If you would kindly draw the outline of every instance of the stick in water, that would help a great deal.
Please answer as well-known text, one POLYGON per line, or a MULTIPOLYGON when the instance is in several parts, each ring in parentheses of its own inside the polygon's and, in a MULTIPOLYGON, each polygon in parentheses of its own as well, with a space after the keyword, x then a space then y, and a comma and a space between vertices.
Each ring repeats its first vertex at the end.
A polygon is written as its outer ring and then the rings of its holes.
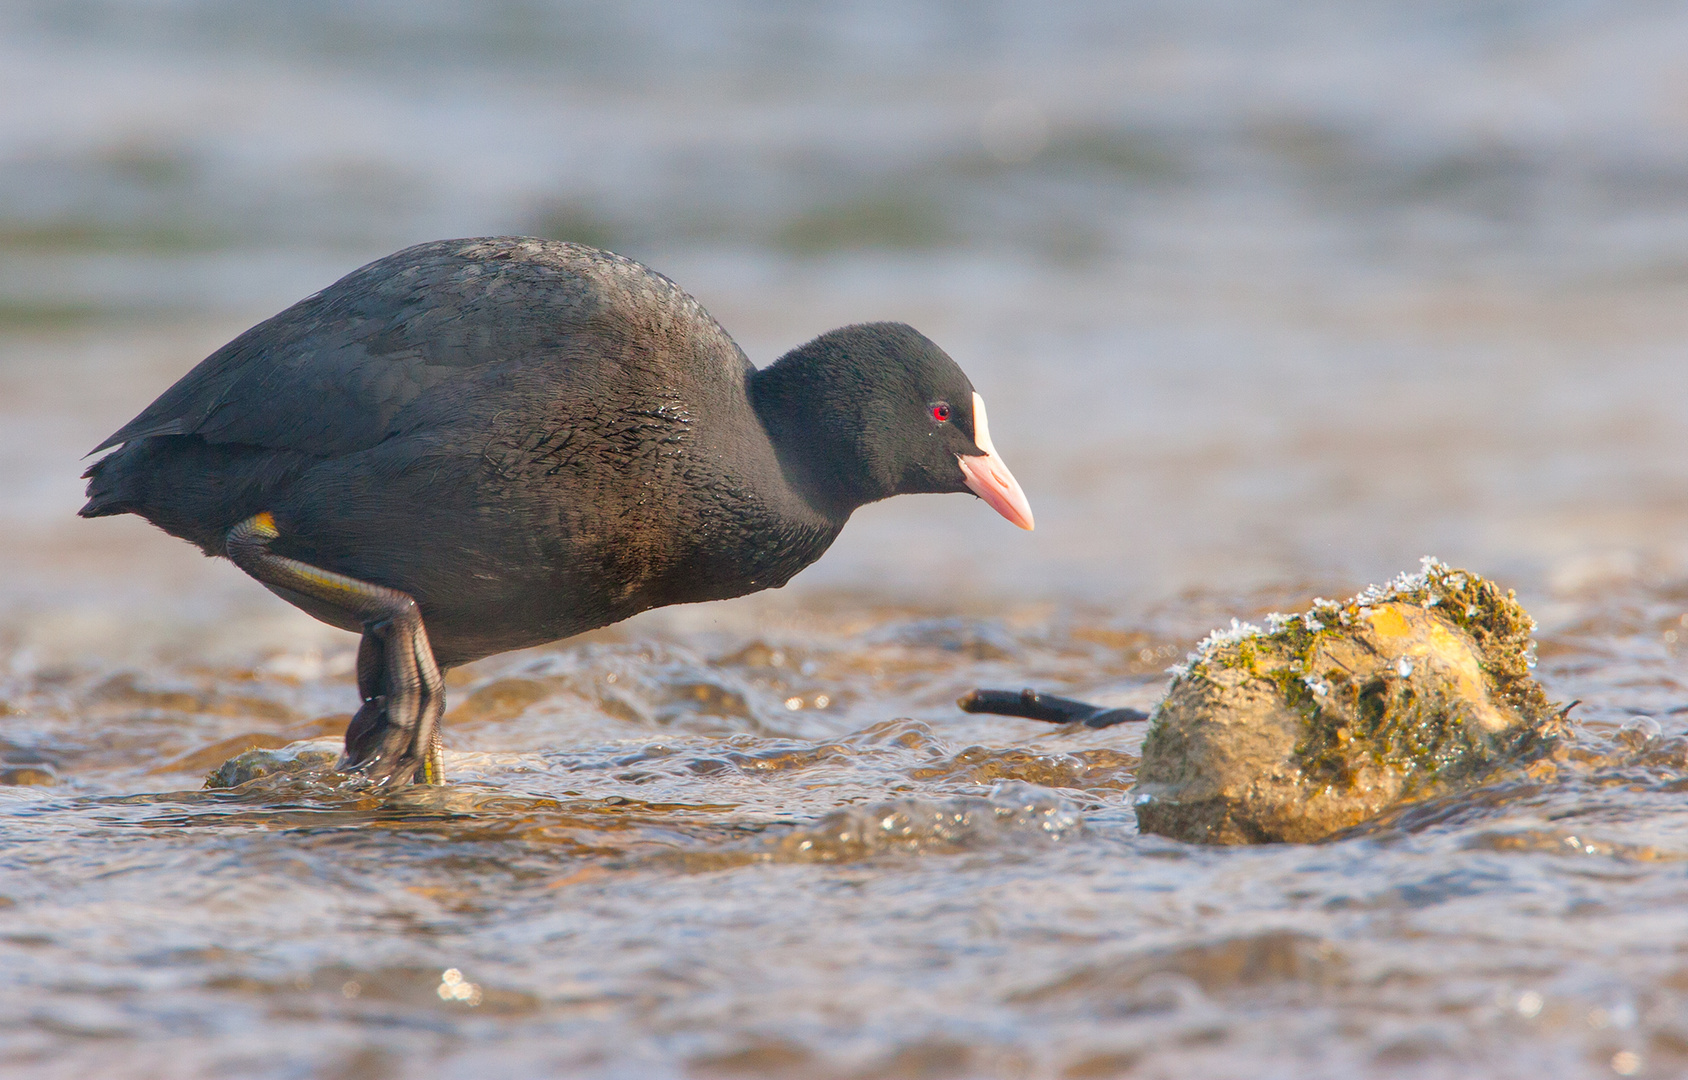
POLYGON ((995 714, 1060 724, 1076 723, 1091 728, 1103 728, 1122 723, 1147 721, 1149 714, 1132 708, 1103 708, 1074 700, 1036 692, 1028 688, 1018 692, 1002 690, 976 689, 962 696, 956 703, 962 710, 971 713, 995 714))

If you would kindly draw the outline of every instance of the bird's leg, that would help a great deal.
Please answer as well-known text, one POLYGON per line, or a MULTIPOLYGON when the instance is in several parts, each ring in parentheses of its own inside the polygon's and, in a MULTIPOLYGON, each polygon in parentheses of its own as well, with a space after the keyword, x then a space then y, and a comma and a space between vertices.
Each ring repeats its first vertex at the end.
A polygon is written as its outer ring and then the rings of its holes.
POLYGON ((363 772, 378 784, 443 783, 440 724, 444 709, 443 681, 415 600, 404 592, 329 571, 271 552, 268 547, 280 534, 270 513, 259 513, 235 526, 226 537, 226 550, 231 561, 260 582, 309 597, 342 610, 363 625, 357 668, 359 690, 363 703, 348 727, 340 770, 363 772))
MULTIPOLYGON (((373 776, 384 753, 388 757, 421 745, 420 731, 412 741, 402 739, 393 719, 396 709, 401 716, 408 703, 403 690, 393 693, 394 669, 389 655, 404 648, 402 641, 394 642, 393 622, 389 618, 365 623, 358 654, 357 673, 361 705, 345 732, 345 752, 338 767, 347 771, 364 771, 373 776)), ((418 619, 415 628, 419 650, 413 653, 415 671, 398 675, 401 685, 414 681, 424 702, 435 701, 439 705, 426 715, 431 731, 421 765, 413 775, 414 782, 433 784, 443 783, 443 762, 439 717, 443 709, 443 691, 422 624, 418 619), (431 693, 426 678, 417 678, 429 671, 434 671, 431 693)), ((393 779, 401 783, 395 772, 393 779)))

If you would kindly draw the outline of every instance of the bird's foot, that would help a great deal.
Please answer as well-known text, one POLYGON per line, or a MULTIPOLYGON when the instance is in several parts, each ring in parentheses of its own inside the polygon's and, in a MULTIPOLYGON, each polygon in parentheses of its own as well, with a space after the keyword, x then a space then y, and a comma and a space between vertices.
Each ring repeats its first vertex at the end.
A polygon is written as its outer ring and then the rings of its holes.
MULTIPOLYGON (((345 736, 345 750, 336 766, 339 771, 361 773, 381 783, 402 783, 398 769, 380 778, 374 770, 384 761, 414 758, 414 735, 407 740, 405 725, 394 723, 389 712, 387 695, 380 694, 364 701, 348 726, 345 736)), ((419 784, 440 784, 444 783, 442 742, 437 723, 419 765, 410 765, 410 781, 419 784)))
POLYGON ((415 604, 407 599, 389 617, 366 622, 358 658, 358 684, 363 703, 346 730, 345 750, 338 767, 343 771, 362 773, 378 784, 443 783, 443 765, 439 734, 444 705, 443 682, 415 604))

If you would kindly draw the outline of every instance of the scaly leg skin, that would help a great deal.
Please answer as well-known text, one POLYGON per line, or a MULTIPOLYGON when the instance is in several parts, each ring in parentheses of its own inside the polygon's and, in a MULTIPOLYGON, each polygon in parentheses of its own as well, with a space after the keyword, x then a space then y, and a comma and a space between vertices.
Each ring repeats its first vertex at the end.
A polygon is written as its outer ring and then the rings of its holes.
POLYGON ((341 609, 363 625, 357 667, 359 691, 363 702, 348 727, 339 770, 363 773, 378 784, 444 783, 439 724, 444 710, 444 681, 437 665, 417 605, 409 594, 322 569, 269 551, 269 545, 280 535, 272 515, 266 512, 244 520, 229 532, 225 547, 230 560, 260 582, 304 595, 341 609))

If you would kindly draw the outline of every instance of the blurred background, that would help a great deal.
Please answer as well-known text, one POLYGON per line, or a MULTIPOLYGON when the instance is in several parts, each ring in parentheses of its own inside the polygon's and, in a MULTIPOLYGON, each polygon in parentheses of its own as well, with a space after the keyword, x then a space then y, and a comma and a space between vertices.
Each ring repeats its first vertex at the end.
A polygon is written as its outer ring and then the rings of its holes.
POLYGON ((1264 585, 1347 591, 1436 554, 1517 584, 1540 601, 1612 580, 1673 580, 1687 573, 1688 370, 1688 10, 1673 2, 1556 0, 913 3, 231 2, 224 0, 8 0, 0 13, 0 595, 13 649, 107 648, 184 626, 224 626, 231 612, 276 619, 283 637, 307 625, 224 567, 132 519, 78 522, 80 455, 227 338, 367 261, 420 240, 520 232, 582 241, 624 252, 673 277, 706 304, 759 365, 835 324, 906 319, 947 347, 990 401, 995 439, 1032 498, 1040 529, 1023 536, 963 498, 902 499, 863 510, 830 555, 785 592, 901 597, 966 608, 1013 599, 1137 606, 1196 590, 1226 595, 1264 585))

